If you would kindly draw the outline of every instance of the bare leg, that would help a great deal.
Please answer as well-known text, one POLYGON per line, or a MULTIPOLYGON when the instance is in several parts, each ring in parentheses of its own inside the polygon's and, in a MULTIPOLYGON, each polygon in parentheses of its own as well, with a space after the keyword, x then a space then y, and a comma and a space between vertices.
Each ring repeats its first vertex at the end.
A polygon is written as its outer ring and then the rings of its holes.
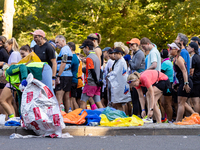
POLYGON ((64 101, 63 99, 65 107, 65 111, 68 112, 70 107, 71 107, 71 103, 69 95, 70 92, 65 92, 64 97, 64 101))
POLYGON ((187 110, 190 114, 188 115, 194 114, 192 113, 196 113, 195 112, 187 102, 185 102, 185 110, 187 110))
POLYGON ((113 103, 113 107, 116 109, 123 111, 123 108, 121 103, 113 103))
POLYGON ((56 91, 56 97, 58 101, 60 107, 61 103, 63 103, 63 97, 65 92, 62 90, 58 91, 56 91))
POLYGON ((167 119, 170 121, 172 121, 173 112, 172 107, 172 96, 164 96, 164 99, 162 99, 162 104, 164 108, 167 115, 167 119))
POLYGON ((154 109, 153 107, 154 111, 153 109, 154 116, 157 122, 157 123, 161 123, 161 113, 159 108, 157 104, 158 99, 162 96, 162 92, 157 94, 154 96, 155 103, 154 101, 154 109))
POLYGON ((74 110, 78 108, 79 108, 78 103, 77 105, 76 98, 75 97, 71 97, 72 104, 72 108, 74 108, 71 110, 74 110))
POLYGON ((76 101, 79 107, 80 107, 80 98, 77 98, 76 101))
POLYGON ((1 105, 4 109, 8 115, 14 114, 15 116, 15 111, 13 105, 12 106, 13 97, 10 89, 6 87, 5 86, 0 96, 0 103, 1 105))
POLYGON ((177 115, 176 122, 181 121, 183 119, 183 115, 185 111, 185 104, 188 98, 186 97, 178 96, 178 106, 177 115))
POLYGON ((192 97, 194 98, 190 98, 192 99, 193 107, 195 112, 200 113, 200 106, 199 101, 200 103, 200 98, 198 97, 192 97))
POLYGON ((85 109, 87 105, 88 104, 84 101, 80 100, 80 108, 85 109))

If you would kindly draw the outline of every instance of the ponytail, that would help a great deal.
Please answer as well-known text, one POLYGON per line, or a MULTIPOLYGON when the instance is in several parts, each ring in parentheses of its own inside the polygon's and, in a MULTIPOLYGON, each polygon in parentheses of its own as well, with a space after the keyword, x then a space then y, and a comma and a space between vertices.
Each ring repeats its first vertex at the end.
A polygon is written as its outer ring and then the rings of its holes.
POLYGON ((19 49, 18 44, 15 38, 10 38, 12 39, 7 40, 7 42, 10 46, 12 43, 12 50, 14 51, 18 51, 19 49))

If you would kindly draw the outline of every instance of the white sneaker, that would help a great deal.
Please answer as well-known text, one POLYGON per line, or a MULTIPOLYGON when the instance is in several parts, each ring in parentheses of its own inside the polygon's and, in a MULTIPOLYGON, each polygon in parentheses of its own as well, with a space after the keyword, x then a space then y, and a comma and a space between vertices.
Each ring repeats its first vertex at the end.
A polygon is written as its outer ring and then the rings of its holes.
POLYGON ((145 118, 143 119, 142 119, 146 125, 148 123, 153 123, 153 120, 150 118, 145 118))

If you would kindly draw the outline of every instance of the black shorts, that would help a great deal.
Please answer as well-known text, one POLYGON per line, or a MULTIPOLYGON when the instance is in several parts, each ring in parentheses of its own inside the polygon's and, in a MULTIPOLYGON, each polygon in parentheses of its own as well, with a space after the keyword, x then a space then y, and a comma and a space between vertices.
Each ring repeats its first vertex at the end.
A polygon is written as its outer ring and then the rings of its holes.
POLYGON ((61 76, 60 79, 60 84, 56 85, 56 86, 55 90, 58 91, 62 90, 66 92, 69 92, 71 89, 72 81, 72 77, 61 76))
POLYGON ((163 91, 163 95, 166 96, 172 96, 172 86, 173 82, 170 82, 170 85, 168 89, 163 91))
POLYGON ((200 97, 200 84, 194 84, 190 94, 190 97, 200 97))
POLYGON ((169 90, 171 84, 170 83, 169 79, 167 80, 162 80, 157 83, 155 83, 151 86, 155 86, 164 93, 165 91, 167 93, 169 90))
POLYGON ((77 98, 75 97, 77 97, 77 91, 76 93, 77 87, 77 83, 72 83, 71 88, 71 97, 77 98))
MULTIPOLYGON (((179 87, 177 92, 177 96, 188 97, 189 99, 191 91, 190 93, 186 93, 185 89, 184 91, 183 88, 184 84, 184 80, 179 80, 179 87)), ((189 86, 192 90, 193 87, 193 83, 191 79, 189 78, 188 77, 189 86)))
POLYGON ((82 86, 81 88, 77 88, 76 90, 77 96, 76 98, 79 98, 80 100, 82 92, 82 86))

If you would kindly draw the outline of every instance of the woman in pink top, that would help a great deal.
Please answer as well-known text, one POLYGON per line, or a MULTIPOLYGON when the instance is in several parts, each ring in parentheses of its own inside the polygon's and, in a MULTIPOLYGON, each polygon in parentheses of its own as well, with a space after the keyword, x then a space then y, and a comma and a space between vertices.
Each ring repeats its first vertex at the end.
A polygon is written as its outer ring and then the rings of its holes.
POLYGON ((170 86, 170 82, 167 76, 163 73, 159 71, 155 70, 147 70, 141 73, 135 72, 129 75, 127 81, 131 87, 135 87, 136 88, 138 93, 142 111, 141 117, 142 115, 143 119, 146 115, 145 106, 145 98, 141 87, 146 87, 147 89, 146 97, 147 99, 147 103, 148 113, 147 117, 150 118, 154 113, 157 123, 161 123, 161 116, 159 108, 157 104, 158 99, 160 98, 163 92, 164 91, 168 90, 170 86))

